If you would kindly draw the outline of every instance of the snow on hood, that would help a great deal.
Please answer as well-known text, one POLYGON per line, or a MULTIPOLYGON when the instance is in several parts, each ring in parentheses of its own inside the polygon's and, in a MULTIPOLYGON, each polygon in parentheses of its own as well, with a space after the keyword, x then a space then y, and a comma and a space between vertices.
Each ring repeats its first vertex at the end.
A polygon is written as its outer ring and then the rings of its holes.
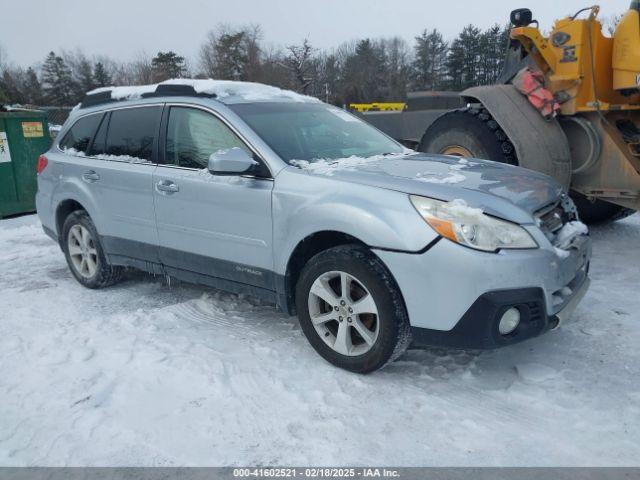
MULTIPOLYGON (((406 159, 413 155, 418 155, 420 153, 410 150, 401 153, 393 154, 376 155, 369 157, 363 157, 353 156, 337 159, 319 159, 312 162, 304 160, 290 160, 291 164, 300 168, 320 175, 333 176, 335 172, 342 171, 356 171, 358 167, 376 164, 383 160, 396 159, 406 159)), ((463 182, 466 178, 461 172, 464 168, 475 164, 461 157, 456 164, 450 164, 447 171, 437 171, 429 170, 416 173, 415 179, 422 182, 438 184, 453 184, 463 182)))
MULTIPOLYGON (((490 161, 474 159, 469 160, 458 157, 411 152, 402 154, 380 155, 366 158, 354 157, 334 160, 302 161, 291 161, 294 165, 314 175, 321 175, 403 192, 413 194, 427 196, 447 201, 462 197, 471 206, 482 209, 489 213, 504 217, 504 202, 494 200, 505 200, 530 214, 558 200, 562 192, 562 187, 550 177, 534 171, 490 161)), ((511 215, 512 221, 525 221, 520 215, 511 215)))
POLYGON ((282 99, 299 102, 319 102, 318 99, 280 88, 259 83, 208 79, 171 79, 156 84, 133 86, 103 87, 95 89, 87 93, 89 95, 111 91, 111 99, 118 100, 139 99, 145 94, 153 93, 159 85, 185 85, 192 86, 197 93, 215 95, 217 99, 223 101, 227 100, 252 102, 282 99))
POLYGON ((398 153, 400 154, 377 155, 369 157, 363 157, 353 156, 336 159, 319 159, 312 162, 305 160, 291 160, 290 164, 313 173, 321 175, 332 176, 339 171, 356 171, 358 167, 377 163, 384 159, 395 158, 403 158, 409 153, 398 153))

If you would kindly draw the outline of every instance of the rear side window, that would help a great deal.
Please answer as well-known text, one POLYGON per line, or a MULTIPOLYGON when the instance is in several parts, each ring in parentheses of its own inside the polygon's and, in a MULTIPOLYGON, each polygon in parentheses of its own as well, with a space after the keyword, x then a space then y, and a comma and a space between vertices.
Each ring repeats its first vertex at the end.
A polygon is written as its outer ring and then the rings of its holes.
POLYGON ((104 154, 106 150, 106 137, 108 126, 109 126, 110 112, 107 112, 104 117, 95 135, 92 143, 89 149, 88 156, 95 156, 100 154, 104 154))
POLYGON ((152 161, 155 138, 158 132, 162 109, 159 105, 152 107, 144 107, 130 108, 112 111, 106 129, 106 140, 102 140, 102 127, 100 133, 97 137, 95 148, 91 150, 93 154, 104 154, 131 159, 152 161))
POLYGON ((89 115, 78 120, 71 128, 59 144, 60 148, 64 150, 69 149, 73 149, 79 152, 86 153, 89 145, 103 116, 102 112, 101 114, 89 115))

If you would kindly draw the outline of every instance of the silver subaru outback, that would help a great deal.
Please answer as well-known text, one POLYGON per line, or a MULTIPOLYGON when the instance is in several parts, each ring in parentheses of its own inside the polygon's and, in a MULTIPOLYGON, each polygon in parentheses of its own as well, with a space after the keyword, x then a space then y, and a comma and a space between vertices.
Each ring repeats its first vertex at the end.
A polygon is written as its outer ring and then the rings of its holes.
POLYGON ((330 363, 355 372, 372 372, 398 357, 410 344, 482 349, 513 344, 553 329, 569 317, 587 290, 591 245, 586 227, 579 221, 573 204, 558 184, 543 174, 494 162, 413 152, 343 110, 302 95, 259 84, 205 80, 182 80, 141 87, 116 87, 91 91, 72 113, 51 149, 39 159, 37 207, 45 232, 59 243, 74 277, 89 289, 108 286, 119 280, 125 268, 133 268, 258 297, 299 318, 301 328, 315 350, 330 363))

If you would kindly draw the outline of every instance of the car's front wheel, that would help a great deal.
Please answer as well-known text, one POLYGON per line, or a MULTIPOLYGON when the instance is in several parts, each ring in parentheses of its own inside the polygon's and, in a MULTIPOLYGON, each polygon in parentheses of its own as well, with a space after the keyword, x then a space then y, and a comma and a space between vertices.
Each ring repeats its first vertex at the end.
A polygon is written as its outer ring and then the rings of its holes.
POLYGON ((314 256, 306 265, 301 273, 296 289, 296 306, 302 330, 313 347, 321 356, 334 365, 357 373, 366 373, 379 369, 402 354, 408 346, 411 340, 409 321, 403 301, 396 283, 382 262, 366 248, 354 244, 329 249, 314 256))
POLYGON ((70 214, 63 223, 61 243, 69 268, 76 279, 85 287, 94 289, 108 286, 117 282, 122 277, 123 267, 113 266, 109 264, 104 253, 97 230, 88 214, 81 209, 70 214))

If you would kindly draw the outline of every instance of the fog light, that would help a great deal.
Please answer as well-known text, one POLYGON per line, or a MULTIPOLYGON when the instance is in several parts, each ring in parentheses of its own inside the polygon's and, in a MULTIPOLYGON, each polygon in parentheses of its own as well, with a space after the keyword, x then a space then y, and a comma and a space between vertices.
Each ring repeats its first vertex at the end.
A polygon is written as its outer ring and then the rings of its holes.
POLYGON ((521 317, 520 312, 517 308, 513 307, 507 310, 502 316, 499 323, 499 332, 503 335, 507 335, 513 332, 518 326, 520 322, 521 317))

